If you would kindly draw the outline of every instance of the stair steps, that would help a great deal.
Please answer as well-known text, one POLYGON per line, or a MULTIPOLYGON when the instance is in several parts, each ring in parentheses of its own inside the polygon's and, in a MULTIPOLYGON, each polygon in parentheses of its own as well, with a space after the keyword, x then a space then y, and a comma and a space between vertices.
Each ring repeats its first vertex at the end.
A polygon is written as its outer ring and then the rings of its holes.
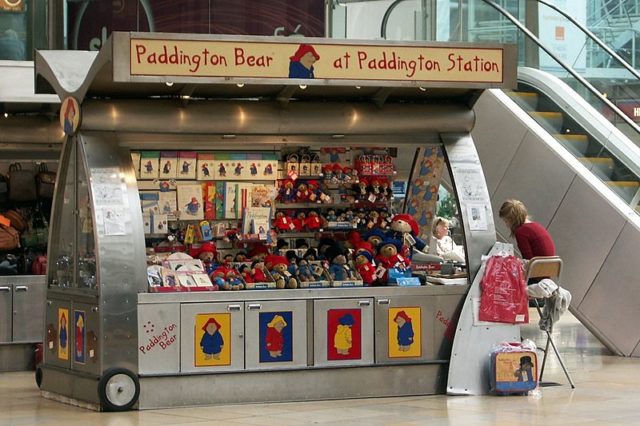
POLYGON ((560 142, 560 144, 568 150, 577 157, 584 157, 587 152, 589 141, 588 136, 583 134, 553 134, 554 138, 560 142))

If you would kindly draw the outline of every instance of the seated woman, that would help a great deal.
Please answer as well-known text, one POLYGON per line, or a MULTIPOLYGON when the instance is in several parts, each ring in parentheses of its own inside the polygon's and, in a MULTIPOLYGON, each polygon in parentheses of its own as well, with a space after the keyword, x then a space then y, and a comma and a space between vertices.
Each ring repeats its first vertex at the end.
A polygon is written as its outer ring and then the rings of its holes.
POLYGON ((524 259, 529 260, 534 257, 541 256, 555 256, 555 246, 552 238, 546 229, 540 224, 531 220, 526 207, 520 200, 508 199, 502 205, 499 211, 499 215, 510 230, 512 236, 516 238, 517 245, 524 259))
POLYGON ((433 222, 432 227, 432 234, 429 249, 429 253, 441 256, 444 260, 460 262, 465 262, 464 250, 462 246, 458 246, 449 235, 449 227, 450 223, 447 219, 440 217, 436 217, 433 222))

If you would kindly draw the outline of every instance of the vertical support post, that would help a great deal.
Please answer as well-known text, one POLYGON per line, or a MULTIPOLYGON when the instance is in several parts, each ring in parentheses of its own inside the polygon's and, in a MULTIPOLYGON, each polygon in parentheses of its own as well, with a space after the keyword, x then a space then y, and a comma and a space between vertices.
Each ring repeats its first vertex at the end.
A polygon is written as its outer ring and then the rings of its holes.
MULTIPOLYGON (((539 36, 539 5, 537 2, 525 1, 525 25, 534 35, 539 36)), ((528 67, 535 68, 539 68, 539 48, 532 40, 527 37, 525 40, 524 65, 528 67)))

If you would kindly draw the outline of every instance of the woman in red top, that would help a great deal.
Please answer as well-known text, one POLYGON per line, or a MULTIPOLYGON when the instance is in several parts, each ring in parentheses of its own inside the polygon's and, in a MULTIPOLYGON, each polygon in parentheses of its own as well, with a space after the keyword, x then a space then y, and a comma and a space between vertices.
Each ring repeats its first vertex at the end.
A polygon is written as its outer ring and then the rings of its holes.
POLYGON ((553 240, 548 232, 543 226, 536 222, 530 220, 526 207, 521 201, 510 199, 504 202, 500 208, 499 215, 504 221, 511 231, 512 236, 516 238, 517 244, 523 258, 528 260, 537 256, 555 256, 555 246, 553 240))

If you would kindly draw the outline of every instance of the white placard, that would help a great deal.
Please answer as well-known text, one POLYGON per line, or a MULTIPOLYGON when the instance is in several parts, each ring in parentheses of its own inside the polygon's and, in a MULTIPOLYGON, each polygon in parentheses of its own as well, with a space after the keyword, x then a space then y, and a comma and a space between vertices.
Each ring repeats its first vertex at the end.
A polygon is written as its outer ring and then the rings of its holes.
POLYGON ((467 218, 469 225, 469 229, 472 231, 484 231, 488 230, 487 218, 486 209, 486 205, 480 204, 467 204, 467 218))
POLYGON ((125 212, 123 208, 113 207, 103 207, 102 210, 102 221, 104 228, 104 235, 107 236, 126 235, 125 216, 125 212))

